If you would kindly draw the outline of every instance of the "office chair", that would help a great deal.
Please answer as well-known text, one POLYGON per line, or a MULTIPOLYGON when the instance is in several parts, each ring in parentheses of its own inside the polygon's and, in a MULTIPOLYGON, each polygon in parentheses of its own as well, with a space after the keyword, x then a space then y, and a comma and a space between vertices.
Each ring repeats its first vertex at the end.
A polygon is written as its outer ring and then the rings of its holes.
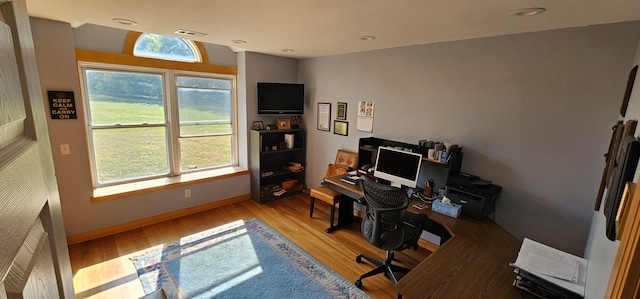
POLYGON ((412 247, 415 251, 418 247, 418 241, 423 229, 428 225, 430 220, 427 215, 410 213, 406 211, 409 200, 407 193, 403 189, 377 183, 364 175, 360 179, 360 184, 366 205, 366 213, 361 225, 362 234, 369 242, 379 248, 387 251, 385 259, 381 260, 362 254, 356 256, 356 262, 361 263, 363 258, 379 267, 361 275, 355 282, 355 286, 362 288, 362 279, 378 274, 383 273, 395 284, 398 280, 395 273, 408 273, 410 269, 393 264, 394 256, 394 251, 400 251, 412 247))
MULTIPOLYGON (((320 185, 319 187, 311 188, 310 193, 311 200, 310 205, 310 218, 313 218, 315 199, 318 199, 331 205, 330 220, 330 229, 334 224, 335 210, 336 206, 339 202, 341 194, 329 188, 320 185)), ((357 153, 350 152, 343 150, 338 150, 334 164, 329 164, 324 178, 326 178, 343 174, 347 172, 349 168, 355 168, 357 163, 357 153)))

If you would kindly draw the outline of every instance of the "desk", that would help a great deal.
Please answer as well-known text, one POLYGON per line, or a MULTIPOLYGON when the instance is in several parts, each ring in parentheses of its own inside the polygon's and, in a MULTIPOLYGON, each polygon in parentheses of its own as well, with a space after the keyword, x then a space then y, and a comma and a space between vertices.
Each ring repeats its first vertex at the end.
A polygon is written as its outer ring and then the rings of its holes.
POLYGON ((338 217, 337 225, 333 225, 333 222, 330 227, 325 230, 329 233, 346 225, 358 219, 358 218, 353 215, 354 204, 353 206, 354 199, 359 201, 363 196, 358 185, 352 185, 341 181, 342 175, 327 178, 320 184, 342 194, 339 202, 338 217))
MULTIPOLYGON (((430 219, 440 224, 450 233, 452 237, 416 266, 395 285, 396 290, 401 294, 410 298, 522 298, 518 291, 512 284, 516 275, 508 263, 515 261, 520 248, 521 242, 493 221, 488 219, 483 221, 476 220, 463 215, 458 218, 454 218, 426 210, 417 210, 410 205, 408 211, 415 213, 423 213, 428 215, 430 219)), ((356 198, 363 197, 359 185, 352 185, 340 181, 341 176, 326 178, 324 185, 339 192, 347 192, 356 198)), ((347 210, 352 213, 352 209, 347 210)))

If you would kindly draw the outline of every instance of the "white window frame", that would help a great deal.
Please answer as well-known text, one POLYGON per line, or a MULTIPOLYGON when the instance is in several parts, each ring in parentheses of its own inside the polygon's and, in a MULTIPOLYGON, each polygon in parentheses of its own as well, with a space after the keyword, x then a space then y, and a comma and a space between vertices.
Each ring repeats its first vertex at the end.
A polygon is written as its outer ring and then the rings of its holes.
POLYGON ((91 166, 91 174, 94 188, 104 187, 149 180, 165 177, 174 177, 182 174, 215 169, 238 165, 238 144, 237 121, 237 78, 233 75, 214 73, 178 70, 104 63, 78 61, 78 70, 80 77, 81 92, 85 100, 84 109, 91 166), (231 100, 231 110, 230 121, 231 129, 229 134, 214 134, 206 136, 231 136, 231 159, 230 164, 214 166, 182 171, 181 167, 179 143, 180 135, 179 106, 178 108, 176 76, 186 76, 225 80, 229 80, 231 84, 230 94, 231 100), (122 71, 127 72, 157 74, 161 75, 164 86, 164 104, 165 124, 122 125, 105 125, 93 126, 91 120, 91 109, 88 99, 88 91, 86 87, 86 70, 122 71), (93 131, 96 127, 103 128, 122 128, 123 126, 134 127, 157 127, 164 126, 166 131, 166 140, 168 148, 167 164, 169 169, 167 173, 156 175, 99 183, 93 138, 93 131))

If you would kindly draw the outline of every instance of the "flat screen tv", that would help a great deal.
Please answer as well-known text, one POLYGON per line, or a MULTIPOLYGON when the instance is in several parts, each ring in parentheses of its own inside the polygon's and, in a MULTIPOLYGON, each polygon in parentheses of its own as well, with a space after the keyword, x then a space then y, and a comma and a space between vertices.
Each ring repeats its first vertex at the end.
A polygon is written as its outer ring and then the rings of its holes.
POLYGON ((376 163, 374 172, 374 176, 378 178, 390 181, 392 186, 400 187, 402 185, 412 188, 416 187, 422 160, 422 155, 418 153, 409 152, 388 147, 379 147, 377 155, 376 163))
POLYGON ((257 85, 257 92, 258 114, 303 114, 304 104, 304 84, 294 83, 273 83, 259 82, 257 85))

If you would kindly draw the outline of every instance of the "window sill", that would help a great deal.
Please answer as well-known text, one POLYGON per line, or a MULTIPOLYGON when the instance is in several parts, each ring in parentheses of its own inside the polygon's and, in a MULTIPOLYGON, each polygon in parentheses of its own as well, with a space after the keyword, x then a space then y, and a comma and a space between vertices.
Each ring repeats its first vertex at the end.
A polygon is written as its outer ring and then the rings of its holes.
POLYGON ((249 174, 249 170, 239 167, 225 167, 225 168, 184 174, 179 176, 154 179, 132 183, 125 184, 106 187, 95 188, 90 202, 99 202, 158 191, 181 187, 188 185, 223 179, 225 178, 249 174))

